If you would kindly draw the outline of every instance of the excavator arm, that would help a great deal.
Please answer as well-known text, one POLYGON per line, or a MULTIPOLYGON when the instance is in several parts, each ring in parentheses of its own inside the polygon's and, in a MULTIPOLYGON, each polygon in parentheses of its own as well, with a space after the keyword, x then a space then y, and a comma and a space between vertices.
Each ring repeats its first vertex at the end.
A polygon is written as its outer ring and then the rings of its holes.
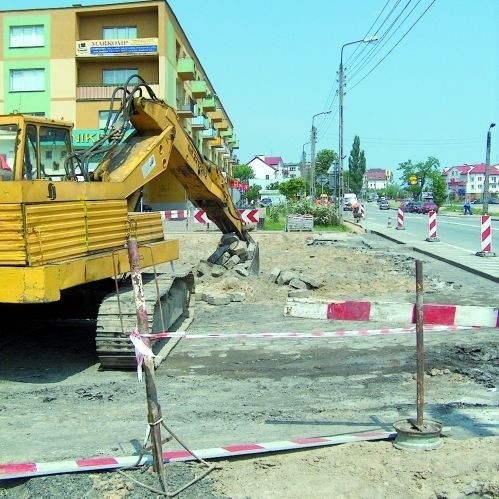
POLYGON ((141 188, 169 170, 183 187, 189 200, 196 206, 206 211, 208 218, 224 233, 235 233, 240 240, 248 241, 248 228, 241 220, 229 192, 226 178, 217 166, 205 160, 200 154, 191 138, 185 131, 174 109, 158 98, 146 84, 141 84, 126 95, 115 121, 122 129, 118 131, 116 126, 111 126, 108 135, 113 136, 124 136, 123 129, 132 129, 133 133, 120 142, 111 146, 100 165, 91 175, 91 180, 98 181, 123 182, 130 210, 136 205, 141 188), (141 96, 144 91, 149 93, 148 97, 141 96))

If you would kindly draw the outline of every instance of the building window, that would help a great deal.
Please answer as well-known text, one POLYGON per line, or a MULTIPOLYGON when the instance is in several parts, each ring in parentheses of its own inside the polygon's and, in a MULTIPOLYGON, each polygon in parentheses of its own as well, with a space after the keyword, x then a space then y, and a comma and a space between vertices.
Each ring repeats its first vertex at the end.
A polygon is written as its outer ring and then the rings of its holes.
POLYGON ((102 77, 104 85, 121 85, 127 82, 128 78, 133 75, 138 74, 138 68, 124 68, 122 69, 103 69, 102 77))
POLYGON ((114 120, 118 114, 118 111, 111 111, 113 112, 107 111, 99 111, 99 129, 105 129, 107 124, 107 121, 110 114, 112 115, 109 124, 112 125, 114 121, 114 120))
POLYGON ((480 176, 481 177, 477 177, 477 182, 481 182, 482 181, 482 177, 480 176))
POLYGON ((45 69, 21 69, 19 70, 10 70, 10 92, 16 92, 43 91, 45 90, 45 69))
POLYGON ((10 48, 33 47, 43 47, 45 42, 44 39, 44 25, 35 25, 33 26, 14 26, 10 27, 10 48))
POLYGON ((103 27, 103 39, 131 39, 137 38, 137 26, 118 26, 114 27, 103 27))

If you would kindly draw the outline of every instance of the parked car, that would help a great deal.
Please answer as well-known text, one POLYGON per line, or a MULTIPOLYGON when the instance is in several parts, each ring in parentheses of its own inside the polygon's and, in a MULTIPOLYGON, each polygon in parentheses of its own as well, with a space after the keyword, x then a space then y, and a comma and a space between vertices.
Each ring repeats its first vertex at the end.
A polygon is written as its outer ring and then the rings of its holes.
MULTIPOLYGON (((499 198, 489 198, 489 204, 499 204, 499 198)), ((483 204, 483 199, 475 199, 471 201, 470 200, 470 204, 483 204)))
POLYGON ((413 202, 411 201, 404 201, 400 204, 399 208, 404 212, 410 212, 410 208, 413 202))
POLYGON ((419 201, 413 201, 415 202, 411 202, 411 204, 408 210, 409 213, 421 213, 421 207, 423 203, 419 201))
POLYGON ((390 209, 390 205, 389 201, 385 199, 386 200, 381 200, 379 203, 379 209, 382 210, 388 210, 390 209))
POLYGON ((433 201, 429 201, 427 202, 423 202, 418 212, 421 213, 426 214, 430 212, 431 211, 438 213, 438 209, 439 209, 438 205, 434 202, 433 201))
POLYGON ((272 206, 272 199, 270 198, 262 198, 260 202, 260 206, 263 207, 272 206))

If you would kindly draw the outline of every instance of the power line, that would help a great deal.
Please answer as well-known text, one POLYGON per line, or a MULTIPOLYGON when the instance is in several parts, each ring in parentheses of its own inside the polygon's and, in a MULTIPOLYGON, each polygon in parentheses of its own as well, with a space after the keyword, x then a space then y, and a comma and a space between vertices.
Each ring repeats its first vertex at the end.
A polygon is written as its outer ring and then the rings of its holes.
MULTIPOLYGON (((420 139, 394 138, 389 137, 385 138, 368 137, 362 136, 362 142, 372 144, 402 146, 454 146, 462 144, 469 145, 477 144, 482 142, 482 137, 452 138, 428 139, 424 138, 420 139)), ((349 135, 344 138, 353 139, 356 135, 349 135)))
POLYGON ((358 85, 378 67, 388 56, 401 42, 427 12, 434 4, 436 0, 432 0, 428 6, 404 34, 386 54, 375 66, 351 87, 350 86, 350 91, 358 85))
MULTIPOLYGON (((382 34, 384 35, 378 36, 381 29, 391 16, 402 0, 397 0, 394 5, 388 13, 383 21, 376 30, 371 36, 377 36, 381 39, 385 36, 386 32, 390 30, 389 29, 382 34)), ((357 61, 364 51, 365 51, 369 48, 365 45, 363 43, 359 53, 350 63, 350 59, 345 60, 345 65, 349 64, 354 67, 357 65, 357 61)), ((374 50, 372 46, 369 51, 368 55, 374 50)))
MULTIPOLYGON (((405 21, 408 16, 402 21, 391 35, 385 40, 389 33, 390 33, 401 16, 408 7, 413 0, 408 0, 402 9, 385 31, 379 38, 378 43, 372 45, 369 51, 362 59, 362 60, 348 68, 351 72, 355 71, 355 74, 362 70, 375 56, 386 44, 396 32, 405 21), (382 40, 385 43, 381 44, 382 40)), ((418 0, 417 6, 421 0, 418 0)), ((412 12, 415 7, 410 11, 412 12)))
MULTIPOLYGON (((391 0, 387 0, 385 4, 373 23, 371 25, 367 31, 364 36, 364 39, 370 34, 371 30, 374 26, 384 11, 391 0)), ((350 55, 345 62, 345 65, 349 63, 350 60, 354 57, 356 52, 362 47, 362 50, 366 48, 364 45, 360 44, 358 45, 357 45, 355 49, 350 55)), ((356 58, 352 63, 355 62, 356 58)))

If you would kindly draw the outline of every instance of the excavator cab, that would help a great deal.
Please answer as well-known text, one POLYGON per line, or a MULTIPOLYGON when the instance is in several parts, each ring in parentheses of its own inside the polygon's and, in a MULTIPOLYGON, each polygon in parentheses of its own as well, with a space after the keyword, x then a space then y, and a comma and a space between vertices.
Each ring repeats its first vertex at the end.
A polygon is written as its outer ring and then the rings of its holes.
POLYGON ((0 117, 0 134, 1 180, 45 180, 52 181, 75 180, 83 178, 82 172, 78 170, 78 165, 74 162, 71 138, 71 124, 63 122, 56 122, 26 115, 8 115, 0 117))

